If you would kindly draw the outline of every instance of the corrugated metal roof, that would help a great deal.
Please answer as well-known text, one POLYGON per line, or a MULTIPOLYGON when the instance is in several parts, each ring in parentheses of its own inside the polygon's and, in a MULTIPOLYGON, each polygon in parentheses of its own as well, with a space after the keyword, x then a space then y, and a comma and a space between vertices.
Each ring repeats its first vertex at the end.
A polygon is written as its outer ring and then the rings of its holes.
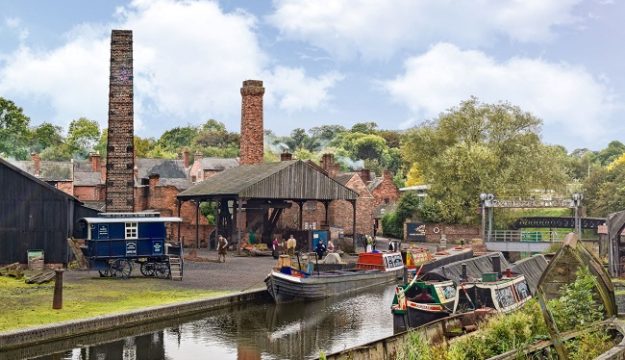
POLYGON ((328 200, 339 199, 354 200, 359 196, 354 191, 344 186, 324 173, 300 160, 287 161, 249 165, 243 165, 223 171, 196 185, 182 192, 178 196, 181 200, 196 198, 211 198, 223 196, 236 196, 244 198, 249 198, 305 200, 309 199, 328 200))

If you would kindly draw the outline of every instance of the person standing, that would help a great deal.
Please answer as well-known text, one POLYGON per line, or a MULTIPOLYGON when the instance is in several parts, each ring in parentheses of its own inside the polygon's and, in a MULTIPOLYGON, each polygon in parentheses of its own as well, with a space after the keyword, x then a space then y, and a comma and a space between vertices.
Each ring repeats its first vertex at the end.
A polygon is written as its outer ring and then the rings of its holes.
POLYGON ((297 243, 295 237, 294 239, 292 233, 287 241, 287 254, 290 256, 294 256, 297 243))
POLYGON ((278 259, 279 257, 279 244, 278 239, 279 238, 275 237, 272 243, 272 254, 274 259, 278 259))
POLYGON ((317 243, 315 250, 315 251, 317 255, 317 259, 321 260, 326 250, 326 247, 323 241, 321 240, 320 239, 317 243))
POLYGON ((335 252, 334 251, 334 245, 331 239, 329 240, 328 241, 327 249, 329 253, 335 252))
POLYGON ((220 262, 224 262, 225 264, 226 259, 228 240, 227 242, 226 238, 220 235, 218 239, 218 261, 220 262))

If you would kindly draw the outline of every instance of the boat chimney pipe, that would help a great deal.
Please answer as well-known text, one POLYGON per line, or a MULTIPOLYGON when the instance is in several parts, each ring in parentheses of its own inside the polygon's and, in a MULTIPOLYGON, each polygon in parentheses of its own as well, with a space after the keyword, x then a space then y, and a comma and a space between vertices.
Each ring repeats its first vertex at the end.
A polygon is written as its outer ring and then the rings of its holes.
POLYGON ((467 281, 468 280, 467 273, 467 267, 466 263, 462 263, 461 265, 462 271, 461 278, 463 281, 467 281))
POLYGON ((493 269, 493 272, 497 273, 497 277, 498 279, 501 278, 501 263, 499 255, 495 255, 491 256, 491 257, 493 269))

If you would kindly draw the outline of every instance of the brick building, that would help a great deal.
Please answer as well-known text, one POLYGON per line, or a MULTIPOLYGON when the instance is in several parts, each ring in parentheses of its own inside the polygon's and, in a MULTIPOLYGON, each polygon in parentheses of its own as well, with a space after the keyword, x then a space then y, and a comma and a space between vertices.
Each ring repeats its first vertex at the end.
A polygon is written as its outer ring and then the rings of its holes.
POLYGON ((239 165, 239 160, 235 158, 218 158, 212 157, 204 158, 201 153, 195 153, 194 160, 190 170, 190 178, 193 183, 201 182, 222 171, 235 167, 239 165))

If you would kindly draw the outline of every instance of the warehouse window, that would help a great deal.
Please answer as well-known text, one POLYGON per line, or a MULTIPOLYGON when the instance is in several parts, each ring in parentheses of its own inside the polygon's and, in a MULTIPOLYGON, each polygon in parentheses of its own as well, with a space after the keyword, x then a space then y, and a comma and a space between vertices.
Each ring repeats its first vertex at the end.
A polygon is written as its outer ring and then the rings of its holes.
POLYGON ((138 237, 138 224, 135 222, 128 222, 126 223, 125 224, 125 239, 137 239, 138 237))

